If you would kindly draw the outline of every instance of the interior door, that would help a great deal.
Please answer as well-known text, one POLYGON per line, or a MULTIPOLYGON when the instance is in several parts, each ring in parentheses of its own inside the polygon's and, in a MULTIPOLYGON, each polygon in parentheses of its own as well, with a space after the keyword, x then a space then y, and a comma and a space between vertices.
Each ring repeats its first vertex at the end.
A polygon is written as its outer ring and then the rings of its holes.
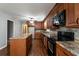
POLYGON ((13 36, 13 21, 8 20, 7 23, 7 44, 8 50, 7 48, 8 52, 7 54, 10 55, 10 43, 8 42, 10 42, 9 38, 13 36))

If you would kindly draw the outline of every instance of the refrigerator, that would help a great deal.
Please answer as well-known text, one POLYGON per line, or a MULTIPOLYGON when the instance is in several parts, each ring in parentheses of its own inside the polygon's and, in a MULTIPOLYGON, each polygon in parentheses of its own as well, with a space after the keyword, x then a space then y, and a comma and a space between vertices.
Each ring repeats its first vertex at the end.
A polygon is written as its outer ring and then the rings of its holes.
POLYGON ((34 40, 35 28, 35 27, 29 27, 29 33, 32 33, 32 37, 34 40))

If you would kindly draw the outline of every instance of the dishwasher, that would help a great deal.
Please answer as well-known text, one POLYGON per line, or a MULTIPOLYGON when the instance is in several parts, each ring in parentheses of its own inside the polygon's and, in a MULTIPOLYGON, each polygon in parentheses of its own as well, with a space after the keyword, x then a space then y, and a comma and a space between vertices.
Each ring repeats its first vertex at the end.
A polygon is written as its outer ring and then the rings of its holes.
POLYGON ((49 38, 48 41, 48 55, 51 56, 56 56, 56 42, 55 38, 51 37, 53 38, 49 38))

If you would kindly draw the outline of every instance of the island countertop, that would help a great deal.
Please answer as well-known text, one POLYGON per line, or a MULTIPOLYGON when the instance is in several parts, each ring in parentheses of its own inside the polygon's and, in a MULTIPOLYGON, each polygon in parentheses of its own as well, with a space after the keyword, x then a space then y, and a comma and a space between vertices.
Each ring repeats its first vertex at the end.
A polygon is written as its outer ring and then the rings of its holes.
POLYGON ((69 51, 73 54, 77 56, 79 56, 79 41, 57 41, 56 43, 60 45, 62 47, 69 51))
POLYGON ((31 35, 33 34, 30 33, 25 33, 27 34, 22 34, 22 35, 9 38, 10 39, 23 39, 27 38, 31 35))

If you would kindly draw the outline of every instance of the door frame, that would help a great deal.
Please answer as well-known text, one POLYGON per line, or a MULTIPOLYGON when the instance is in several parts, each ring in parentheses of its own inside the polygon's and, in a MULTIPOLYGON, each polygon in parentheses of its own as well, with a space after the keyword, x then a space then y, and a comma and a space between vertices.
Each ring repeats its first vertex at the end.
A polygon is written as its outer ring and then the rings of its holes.
POLYGON ((9 22, 13 23, 12 24, 11 27, 12 25, 12 31, 13 33, 14 23, 14 22, 10 20, 7 20, 7 54, 9 57, 10 53, 10 45, 9 34, 9 27, 10 29, 9 24, 10 26, 9 22))

